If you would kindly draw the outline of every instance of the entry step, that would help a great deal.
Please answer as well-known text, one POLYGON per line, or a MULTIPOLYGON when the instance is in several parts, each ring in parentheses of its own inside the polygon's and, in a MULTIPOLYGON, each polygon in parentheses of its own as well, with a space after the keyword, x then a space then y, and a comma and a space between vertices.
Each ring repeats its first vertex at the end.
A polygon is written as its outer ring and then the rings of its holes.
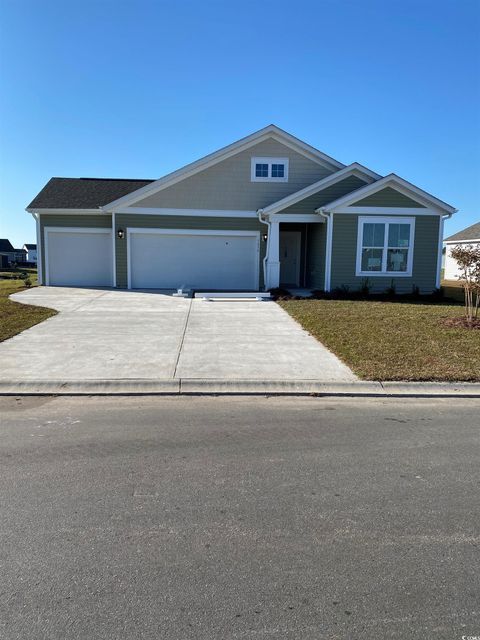
POLYGON ((271 294, 268 292, 207 292, 197 291, 193 294, 195 298, 201 298, 205 300, 225 299, 232 300, 248 300, 263 301, 271 299, 271 294))

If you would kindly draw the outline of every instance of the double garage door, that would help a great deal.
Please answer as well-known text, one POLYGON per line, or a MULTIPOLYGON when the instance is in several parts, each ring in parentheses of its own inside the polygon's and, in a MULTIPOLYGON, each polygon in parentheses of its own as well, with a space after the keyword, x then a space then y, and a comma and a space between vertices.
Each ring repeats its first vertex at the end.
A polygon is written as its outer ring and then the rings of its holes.
MULTIPOLYGON (((174 289, 185 286, 196 289, 237 290, 259 288, 259 233, 255 231, 144 229, 127 229, 126 246, 126 274, 117 273, 117 282, 124 281, 126 275, 129 289, 174 289)), ((64 286, 113 286, 113 247, 111 229, 74 229, 45 227, 45 240, 46 284, 64 286)))
POLYGON ((259 253, 259 233, 252 231, 216 231, 165 229, 129 229, 127 233, 128 273, 128 286, 135 289, 142 288, 175 289, 181 287, 197 289, 235 290, 248 289, 258 289, 259 253))

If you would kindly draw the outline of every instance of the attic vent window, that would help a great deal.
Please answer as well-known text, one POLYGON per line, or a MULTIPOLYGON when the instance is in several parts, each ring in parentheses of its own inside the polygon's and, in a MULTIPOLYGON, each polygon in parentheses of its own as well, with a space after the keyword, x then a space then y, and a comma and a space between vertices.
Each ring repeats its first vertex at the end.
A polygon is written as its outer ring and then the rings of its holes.
POLYGON ((288 182, 288 170, 289 162, 288 158, 253 157, 251 160, 251 181, 256 182, 288 182))

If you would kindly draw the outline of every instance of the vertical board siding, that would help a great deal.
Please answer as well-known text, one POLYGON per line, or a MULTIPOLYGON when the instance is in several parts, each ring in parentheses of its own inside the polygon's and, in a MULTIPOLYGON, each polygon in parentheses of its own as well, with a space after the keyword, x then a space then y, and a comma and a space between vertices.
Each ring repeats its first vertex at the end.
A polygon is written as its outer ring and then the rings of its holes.
MULTIPOLYGON (((230 218, 208 217, 203 218, 183 216, 164 216, 133 214, 116 214, 115 219, 116 263, 117 287, 126 288, 128 283, 127 270, 127 228, 185 229, 208 230, 244 230, 259 231, 261 235, 267 233, 268 227, 254 218, 230 218), (118 238, 117 231, 121 228, 126 232, 123 239, 118 238)), ((261 238, 260 243, 260 263, 259 267, 260 281, 260 287, 264 287, 263 260, 265 256, 266 244, 261 238)))
POLYGON ((308 224, 307 237, 307 279, 306 286, 319 290, 324 290, 325 272, 326 244, 326 224, 308 224))
POLYGON ((318 208, 366 185, 366 182, 355 176, 351 176, 318 192, 283 210, 278 213, 288 213, 311 214, 318 208))
POLYGON ((42 272, 45 280, 45 235, 44 231, 45 227, 58 227, 73 228, 77 227, 82 228, 112 228, 112 217, 110 214, 92 215, 82 215, 42 214, 40 217, 40 223, 42 266, 42 272))
POLYGON ((333 169, 329 169, 298 153, 289 147, 273 139, 269 139, 224 160, 219 163, 137 202, 131 206, 154 208, 216 209, 233 210, 258 210, 333 173, 333 169), (288 182, 251 182, 251 157, 289 157, 289 169, 288 182))
POLYGON ((423 205, 412 199, 404 195, 395 189, 390 187, 386 187, 377 192, 357 202, 351 204, 350 206, 375 206, 396 207, 425 208, 423 205))
MULTIPOLYGON (((420 288, 421 293, 430 293, 435 289, 436 281, 440 216, 430 216, 415 216, 415 231, 413 265, 412 277, 378 276, 368 276, 371 292, 383 292, 394 283, 397 293, 409 293, 415 285, 420 288)), ((357 290, 361 287, 367 276, 355 276, 356 268, 357 239, 358 227, 358 215, 350 214, 335 214, 333 218, 331 285, 331 290, 346 285, 352 290, 357 290)), ((385 215, 393 216, 390 211, 385 215)))

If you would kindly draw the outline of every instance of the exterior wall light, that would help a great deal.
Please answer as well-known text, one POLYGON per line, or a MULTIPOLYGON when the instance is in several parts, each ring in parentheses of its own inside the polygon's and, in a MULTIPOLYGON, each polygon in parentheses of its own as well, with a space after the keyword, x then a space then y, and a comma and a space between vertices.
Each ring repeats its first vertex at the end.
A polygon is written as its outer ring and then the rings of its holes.
POLYGON ((265 242, 267 242, 267 239, 268 237, 266 233, 262 235, 262 240, 265 242))
POLYGON ((125 233, 123 229, 118 229, 117 234, 117 235, 119 239, 123 239, 125 235, 125 233))

